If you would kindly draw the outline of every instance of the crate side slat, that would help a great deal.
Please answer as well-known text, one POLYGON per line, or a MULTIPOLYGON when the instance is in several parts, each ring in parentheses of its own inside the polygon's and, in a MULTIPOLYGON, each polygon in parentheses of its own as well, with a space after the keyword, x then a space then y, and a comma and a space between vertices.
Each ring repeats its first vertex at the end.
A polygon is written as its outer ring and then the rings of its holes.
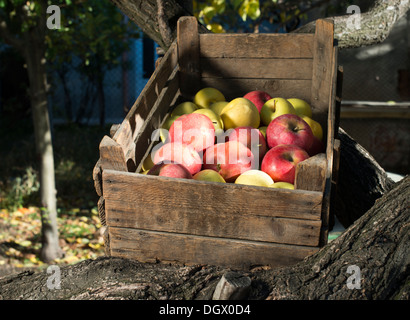
POLYGON ((234 79, 212 78, 201 78, 201 87, 211 87, 218 88, 225 96, 229 100, 242 96, 251 91, 256 90, 261 90, 266 92, 275 97, 293 98, 296 97, 306 100, 308 102, 310 101, 311 93, 310 88, 311 84, 311 80, 300 80, 278 79, 250 79, 238 78, 234 79))
POLYGON ((275 58, 313 58, 313 34, 260 34, 244 33, 242 34, 200 34, 200 56, 208 58, 217 58, 221 57, 228 58, 264 58, 268 57, 275 58))
POLYGON ((177 45, 175 41, 169 49, 151 76, 146 85, 138 97, 136 101, 124 119, 119 128, 114 135, 113 138, 123 149, 125 158, 128 163, 132 162, 134 166, 131 171, 135 170, 136 165, 135 158, 135 139, 144 125, 151 111, 151 109, 158 97, 161 93, 163 88, 167 85, 167 81, 177 65, 177 45))
POLYGON ((260 59, 261 58, 254 59, 246 58, 240 59, 218 58, 204 58, 200 60, 202 69, 201 76, 204 78, 210 77, 229 78, 252 78, 267 79, 271 78, 284 79, 294 79, 311 80, 312 76, 312 59, 278 59, 274 58, 260 59))
POLYGON ((140 202, 133 202, 125 200, 107 200, 106 205, 107 224, 111 226, 133 228, 156 231, 162 231, 179 233, 237 239, 241 239, 311 246, 318 246, 318 242, 321 225, 321 221, 315 220, 308 220, 280 218, 265 216, 257 216, 243 212, 239 214, 235 212, 218 211, 203 209, 192 214, 191 211, 172 209, 164 211, 151 206, 151 210, 147 210, 145 206, 145 199, 141 198, 140 202))
POLYGON ((289 265, 294 264, 302 260, 307 256, 317 252, 318 248, 301 246, 274 244, 262 242, 207 237, 164 232, 160 232, 123 228, 109 227, 111 255, 121 257, 138 260, 144 262, 170 262, 186 264, 202 264, 221 265, 241 269, 248 269, 254 266, 263 265, 268 265, 274 267, 289 265))
POLYGON ((131 173, 105 170, 103 174, 103 186, 105 199, 130 201, 145 205, 145 209, 149 211, 164 211, 164 215, 171 210, 183 211, 194 215, 202 210, 226 213, 232 212, 238 215, 245 214, 312 220, 320 220, 320 216, 322 200, 322 193, 313 191, 277 189, 234 184, 227 184, 162 177, 131 173))
MULTIPOLYGON (((148 115, 143 127, 140 130, 140 132, 136 138, 135 145, 135 154, 134 156, 136 164, 136 169, 137 173, 141 169, 142 161, 147 155, 149 148, 153 142, 153 134, 155 130, 160 128, 167 114, 167 111, 178 93, 179 87, 178 69, 176 67, 170 77, 169 80, 156 101, 152 107, 150 114, 148 115)), ((159 140, 159 135, 157 135, 157 139, 159 140)))

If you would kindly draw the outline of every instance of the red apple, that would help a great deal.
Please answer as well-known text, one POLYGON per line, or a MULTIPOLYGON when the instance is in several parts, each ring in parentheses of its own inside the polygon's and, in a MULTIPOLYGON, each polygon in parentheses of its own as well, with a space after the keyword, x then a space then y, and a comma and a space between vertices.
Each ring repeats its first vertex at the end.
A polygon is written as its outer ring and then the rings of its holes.
POLYGON ((180 164, 176 163, 168 163, 160 162, 155 165, 149 170, 147 174, 150 175, 155 175, 175 178, 179 178, 192 179, 193 177, 192 175, 186 167, 180 164))
POLYGON ((256 91, 252 91, 247 93, 244 97, 254 103, 254 104, 257 108, 259 112, 259 114, 261 110, 266 101, 267 101, 273 98, 267 93, 263 91, 257 90, 256 91))
POLYGON ((255 158, 258 156, 259 158, 254 160, 258 163, 260 162, 267 151, 267 145, 266 140, 260 130, 256 129, 252 127, 238 127, 233 129, 228 136, 228 140, 231 141, 236 140, 244 144, 247 148, 251 150, 255 158))
POLYGON ((315 155, 320 153, 325 152, 325 147, 322 141, 320 140, 316 137, 314 137, 314 140, 311 146, 307 151, 310 157, 314 156, 315 155))
POLYGON ((181 116, 173 122, 170 128, 168 137, 169 141, 167 142, 174 142, 183 143, 193 147, 196 152, 201 152, 210 146, 214 144, 215 140, 215 128, 210 118, 203 114, 197 113, 193 113, 187 114, 181 116))
POLYGON ((191 147, 185 144, 180 143, 176 142, 170 142, 172 143, 167 143, 159 147, 159 149, 155 151, 155 155, 153 161, 155 165, 161 162, 168 163, 178 163, 184 165, 192 175, 200 171, 202 166, 202 161, 197 151, 196 151, 191 147))
POLYGON ((300 162, 309 158, 308 153, 300 147, 293 145, 278 145, 268 151, 262 161, 261 170, 265 172, 276 182, 286 182, 294 184, 295 176, 296 165, 300 162))
POLYGON ((270 122, 266 131, 267 142, 270 149, 278 145, 284 144, 289 145, 295 145, 305 150, 309 150, 309 149, 313 143, 314 137, 313 133, 310 127, 302 118, 297 115, 293 114, 283 114, 270 122))
POLYGON ((234 182, 240 174, 253 168, 255 168, 254 161, 255 163, 254 157, 250 149, 238 141, 234 140, 223 143, 220 143, 210 147, 205 150, 203 158, 203 169, 211 169, 216 171, 224 178, 226 182, 234 182))

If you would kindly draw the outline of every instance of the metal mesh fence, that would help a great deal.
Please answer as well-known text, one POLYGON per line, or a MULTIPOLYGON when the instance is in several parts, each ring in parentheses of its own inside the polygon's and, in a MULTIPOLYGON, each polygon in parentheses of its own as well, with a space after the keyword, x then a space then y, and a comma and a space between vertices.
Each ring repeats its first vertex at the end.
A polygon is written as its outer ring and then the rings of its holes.
MULTIPOLYGON (((142 37, 131 41, 130 50, 120 58, 126 63, 127 67, 123 68, 120 66, 105 72, 103 86, 105 111, 104 122, 107 124, 120 123, 137 98, 144 87, 153 71, 156 58, 155 44, 152 40, 142 37)), ((69 68, 66 72, 54 72, 52 76, 52 91, 50 95, 50 106, 53 123, 64 123, 68 121, 73 121, 88 124, 96 124, 100 123, 100 107, 98 93, 95 85, 93 85, 87 77, 83 76, 73 68, 69 68)))

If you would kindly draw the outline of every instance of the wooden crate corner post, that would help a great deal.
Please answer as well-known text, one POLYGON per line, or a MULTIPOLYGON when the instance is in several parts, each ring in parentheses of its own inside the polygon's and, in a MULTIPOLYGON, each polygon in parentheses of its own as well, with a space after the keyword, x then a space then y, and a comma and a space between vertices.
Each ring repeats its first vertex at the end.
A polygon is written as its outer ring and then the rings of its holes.
POLYGON ((179 18, 177 26, 178 61, 179 65, 179 77, 181 94, 185 99, 193 100, 195 94, 200 88, 200 78, 201 74, 200 67, 199 42, 198 23, 196 18, 187 16, 179 18))

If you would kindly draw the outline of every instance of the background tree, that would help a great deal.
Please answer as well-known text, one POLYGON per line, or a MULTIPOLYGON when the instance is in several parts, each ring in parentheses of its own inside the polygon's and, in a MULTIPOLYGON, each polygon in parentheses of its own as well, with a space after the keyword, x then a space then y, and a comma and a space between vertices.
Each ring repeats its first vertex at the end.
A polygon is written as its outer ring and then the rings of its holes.
POLYGON ((46 68, 46 44, 45 40, 47 32, 46 22, 48 1, 44 0, 33 1, 11 0, 0 0, 0 34, 5 42, 15 48, 22 56, 26 64, 29 81, 30 102, 31 106, 35 136, 36 153, 40 169, 40 195, 42 208, 42 241, 41 258, 45 261, 51 261, 61 256, 62 252, 59 246, 58 239, 57 216, 57 207, 54 169, 54 160, 52 139, 47 99, 48 86, 46 68))
POLYGON ((103 81, 105 72, 119 63, 117 58, 128 47, 123 40, 128 31, 137 29, 123 23, 123 16, 109 2, 95 1, 88 2, 68 0, 51 1, 45 0, 26 1, 20 0, 0 0, 0 35, 5 43, 11 46, 23 57, 27 71, 29 83, 29 92, 34 131, 35 135, 36 155, 39 164, 40 178, 40 198, 42 209, 42 247, 40 256, 43 261, 49 262, 62 256, 62 252, 59 246, 59 238, 57 222, 57 205, 53 145, 47 96, 50 88, 47 71, 56 67, 60 71, 60 75, 64 77, 64 72, 72 66, 72 57, 77 56, 80 62, 77 68, 82 74, 86 75, 97 89, 100 108, 100 123, 104 124, 104 102, 103 81), (47 26, 47 20, 52 18, 46 9, 51 5, 57 5, 61 10, 60 21, 61 28, 50 30, 47 26))

